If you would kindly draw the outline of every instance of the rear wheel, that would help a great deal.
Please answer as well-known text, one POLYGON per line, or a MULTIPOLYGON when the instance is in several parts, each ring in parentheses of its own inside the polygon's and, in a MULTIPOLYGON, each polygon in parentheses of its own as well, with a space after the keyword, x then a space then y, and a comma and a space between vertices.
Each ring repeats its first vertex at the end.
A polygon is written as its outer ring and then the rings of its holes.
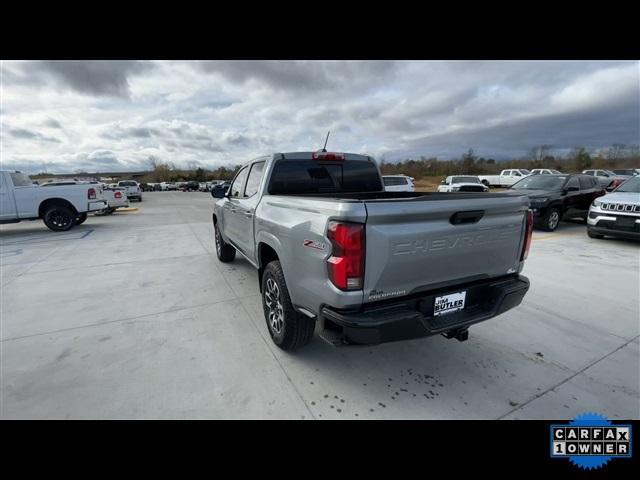
POLYGON ((85 222, 87 218, 87 213, 85 212, 78 215, 75 220, 75 224, 78 225, 79 225, 85 222))
POLYGON ((486 186, 489 187, 490 185, 489 181, 485 179, 483 181, 482 179, 482 183, 486 186))
POLYGON ((272 261, 265 268, 262 279, 262 298, 264 315, 271 338, 278 347, 284 350, 294 350, 304 346, 312 339, 315 327, 315 320, 296 311, 292 305, 282 269, 279 261, 272 261))
POLYGON ((48 228, 54 231, 66 231, 70 229, 75 225, 76 213, 66 206, 60 205, 55 205, 48 207, 43 216, 43 221, 48 228))
POLYGON ((235 259, 236 251, 234 247, 226 243, 222 237, 217 224, 214 224, 216 250, 217 256, 220 261, 225 263, 233 261, 235 259))
POLYGON ((550 208, 545 215, 543 219, 542 226, 543 230, 551 232, 556 230, 559 224, 561 218, 560 211, 556 208, 550 208))

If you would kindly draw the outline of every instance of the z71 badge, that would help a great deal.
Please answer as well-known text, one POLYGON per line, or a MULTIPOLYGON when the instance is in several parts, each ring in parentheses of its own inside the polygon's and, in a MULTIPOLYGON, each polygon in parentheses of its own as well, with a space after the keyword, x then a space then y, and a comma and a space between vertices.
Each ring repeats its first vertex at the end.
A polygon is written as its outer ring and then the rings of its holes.
POLYGON ((312 240, 305 239, 303 242, 303 246, 312 248, 320 250, 324 250, 326 248, 325 247, 324 243, 316 242, 312 240))

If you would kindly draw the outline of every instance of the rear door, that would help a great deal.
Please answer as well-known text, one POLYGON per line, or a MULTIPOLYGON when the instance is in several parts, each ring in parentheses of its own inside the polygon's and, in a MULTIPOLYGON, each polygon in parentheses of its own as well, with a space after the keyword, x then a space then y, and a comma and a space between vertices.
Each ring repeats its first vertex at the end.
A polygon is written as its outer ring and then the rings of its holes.
POLYGON ((478 194, 435 194, 430 199, 365 201, 367 212, 366 230, 365 301, 372 296, 381 295, 386 298, 479 279, 502 276, 518 271, 525 223, 525 215, 529 202, 525 196, 478 194))

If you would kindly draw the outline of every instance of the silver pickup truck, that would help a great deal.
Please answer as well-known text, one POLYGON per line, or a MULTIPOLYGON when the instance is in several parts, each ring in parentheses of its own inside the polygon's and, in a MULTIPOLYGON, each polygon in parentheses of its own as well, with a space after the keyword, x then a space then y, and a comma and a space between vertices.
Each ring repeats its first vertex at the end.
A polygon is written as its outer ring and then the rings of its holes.
POLYGON ((322 152, 279 153, 253 160, 240 169, 228 190, 214 189, 211 194, 217 199, 214 207, 213 218, 217 256, 221 262, 231 262, 238 252, 257 268, 265 318, 272 339, 281 349, 292 350, 309 343, 316 329, 346 343, 373 344, 438 334, 463 341, 467 339, 469 326, 496 316, 520 304, 529 287, 529 280, 520 274, 531 243, 532 217, 527 196, 493 193, 447 193, 385 192, 378 167, 373 158, 362 154, 322 152))

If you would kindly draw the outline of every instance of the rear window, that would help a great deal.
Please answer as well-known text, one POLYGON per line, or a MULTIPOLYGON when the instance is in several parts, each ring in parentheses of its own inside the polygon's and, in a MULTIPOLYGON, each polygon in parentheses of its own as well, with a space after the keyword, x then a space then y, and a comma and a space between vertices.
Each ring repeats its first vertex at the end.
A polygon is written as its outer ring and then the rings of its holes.
POLYGON ((596 178, 585 176, 581 176, 580 178, 579 176, 579 181, 581 190, 586 190, 594 188, 594 187, 597 182, 596 178))
POLYGON ((137 186, 137 183, 133 181, 121 181, 120 183, 119 181, 119 186, 125 186, 123 187, 132 186, 137 186))
POLYGON ((402 177, 383 177, 383 182, 385 186, 396 186, 407 185, 407 183, 406 178, 402 177))
POLYGON ((480 183, 480 182, 478 177, 470 176, 455 176, 457 177, 452 177, 452 182, 455 183, 480 183))
POLYGON ((320 193, 375 192, 384 191, 377 168, 373 162, 365 161, 321 162, 314 160, 284 160, 276 163, 272 173, 268 191, 274 195, 284 195, 288 194, 295 195, 320 193))

